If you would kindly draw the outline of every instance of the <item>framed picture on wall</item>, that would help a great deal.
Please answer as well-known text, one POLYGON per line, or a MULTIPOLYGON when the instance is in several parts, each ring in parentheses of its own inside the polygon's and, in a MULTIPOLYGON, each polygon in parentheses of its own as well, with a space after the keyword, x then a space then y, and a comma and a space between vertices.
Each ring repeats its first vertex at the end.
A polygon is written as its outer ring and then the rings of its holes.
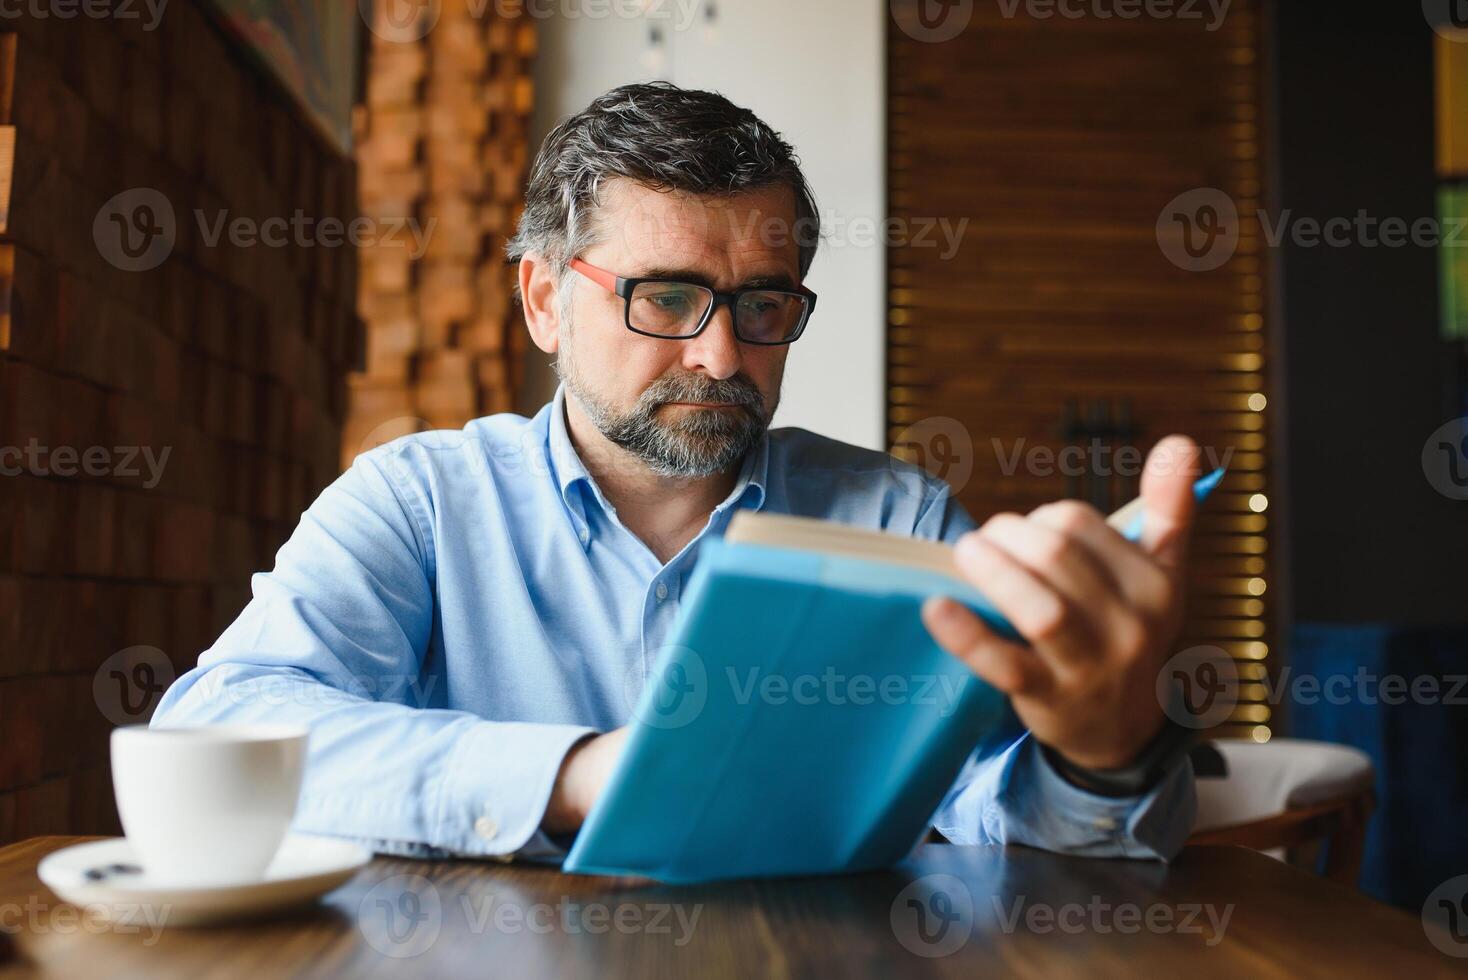
POLYGON ((344 153, 350 152, 352 139, 351 113, 356 96, 360 57, 359 4, 337 0, 293 0, 287 4, 271 0, 208 0, 223 24, 291 93, 318 127, 344 153))

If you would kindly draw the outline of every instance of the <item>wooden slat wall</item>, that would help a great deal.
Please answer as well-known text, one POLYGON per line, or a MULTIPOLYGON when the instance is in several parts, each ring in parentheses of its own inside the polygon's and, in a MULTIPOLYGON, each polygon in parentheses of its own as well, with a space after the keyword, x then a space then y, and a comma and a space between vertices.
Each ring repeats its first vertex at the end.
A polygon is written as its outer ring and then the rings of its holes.
MULTIPOLYGON (((1217 31, 1197 20, 1027 17, 1023 2, 1009 18, 998 3, 977 0, 969 26, 951 40, 928 44, 903 31, 905 9, 922 0, 896 0, 889 33, 889 211, 915 230, 932 219, 970 220, 958 251, 912 246, 889 248, 888 422, 893 452, 917 459, 927 434, 949 427, 971 439, 973 468, 958 495, 976 518, 1079 493, 1076 480, 1003 468, 1016 445, 1062 449, 1066 404, 1104 400, 1126 407, 1139 432, 1124 442, 1145 451, 1167 432, 1184 431, 1220 454, 1232 451, 1229 475, 1202 518, 1195 541, 1189 622, 1179 647, 1214 644, 1233 654, 1246 681, 1263 678, 1269 639, 1269 534, 1267 509, 1269 428, 1263 249, 1256 211, 1261 205, 1260 15, 1255 0, 1235 0, 1217 31), (1233 200, 1241 219, 1234 256, 1213 271, 1185 271, 1169 261, 1158 241, 1158 216, 1175 196, 1197 188, 1217 188, 1233 200)), ((1268 738, 1269 709, 1260 686, 1247 684, 1225 733, 1268 738)), ((1136 493, 1135 479, 1112 479, 1091 487, 1088 498, 1105 507, 1136 493)))
POLYGON ((530 148, 526 134, 533 97, 531 70, 537 41, 536 19, 522 10, 470 0, 439 0, 420 9, 419 16, 434 18, 426 32, 411 27, 403 37, 392 26, 399 0, 375 0, 376 23, 367 66, 366 104, 358 153, 362 212, 392 228, 412 216, 427 239, 422 256, 413 255, 408 234, 391 235, 363 251, 359 306, 367 327, 365 369, 351 377, 350 413, 343 435, 342 466, 348 466, 358 453, 405 434, 427 428, 458 428, 476 417, 512 410, 525 337, 513 299, 515 270, 504 262, 504 245, 518 221, 530 148))

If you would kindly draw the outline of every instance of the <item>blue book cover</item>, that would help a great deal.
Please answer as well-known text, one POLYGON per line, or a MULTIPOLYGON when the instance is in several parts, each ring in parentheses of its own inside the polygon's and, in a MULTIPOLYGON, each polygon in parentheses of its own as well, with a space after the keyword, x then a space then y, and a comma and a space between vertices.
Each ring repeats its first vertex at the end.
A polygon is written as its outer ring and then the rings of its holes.
POLYGON ((922 600, 937 593, 960 598, 1009 636, 1013 630, 971 586, 933 569, 842 555, 713 539, 705 542, 672 633, 642 692, 622 758, 562 865, 566 872, 646 876, 668 882, 820 874, 882 868, 899 861, 920 841, 968 757, 1007 714, 1007 700, 932 641, 919 617, 922 600))

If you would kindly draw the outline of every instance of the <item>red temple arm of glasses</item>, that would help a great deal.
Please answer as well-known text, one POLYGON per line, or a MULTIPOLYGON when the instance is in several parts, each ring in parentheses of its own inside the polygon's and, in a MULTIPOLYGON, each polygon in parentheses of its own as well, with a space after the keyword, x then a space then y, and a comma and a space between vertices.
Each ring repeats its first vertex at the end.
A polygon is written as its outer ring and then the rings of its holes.
POLYGON ((615 293, 617 276, 613 273, 591 265, 580 259, 573 259, 570 263, 570 267, 608 290, 615 293))

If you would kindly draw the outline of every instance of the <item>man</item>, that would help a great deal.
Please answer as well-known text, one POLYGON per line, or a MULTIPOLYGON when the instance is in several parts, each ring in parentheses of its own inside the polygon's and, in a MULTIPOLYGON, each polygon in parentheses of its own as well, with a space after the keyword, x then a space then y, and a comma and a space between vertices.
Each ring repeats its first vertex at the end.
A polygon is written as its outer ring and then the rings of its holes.
POLYGON ((547 858, 561 857, 617 761, 635 696, 664 643, 699 547, 742 507, 814 516, 956 543, 959 566, 1030 641, 1029 649, 1001 640, 957 602, 935 598, 922 608, 928 630, 978 675, 1008 694, 1027 731, 974 755, 935 820, 936 829, 955 842, 1016 842, 1092 855, 1170 857, 1192 823, 1192 774, 1175 752, 1139 782, 1108 778, 1156 755, 1165 725, 1153 684, 1179 622, 1180 566, 1191 515, 1192 443, 1174 437, 1155 450, 1143 479, 1148 521, 1141 547, 1125 542, 1089 507, 1065 502, 975 525, 941 482, 895 460, 796 429, 770 430, 789 346, 808 324, 815 298, 801 285, 815 255, 817 211, 790 146, 754 115, 713 94, 654 84, 616 88, 550 133, 535 163, 517 239, 511 243, 526 320, 536 345, 555 356, 562 387, 533 420, 506 414, 474 420, 460 432, 413 435, 366 453, 310 507, 270 573, 254 576, 252 603, 159 705, 155 725, 300 720, 313 730, 296 828, 363 839, 387 853, 547 858))

